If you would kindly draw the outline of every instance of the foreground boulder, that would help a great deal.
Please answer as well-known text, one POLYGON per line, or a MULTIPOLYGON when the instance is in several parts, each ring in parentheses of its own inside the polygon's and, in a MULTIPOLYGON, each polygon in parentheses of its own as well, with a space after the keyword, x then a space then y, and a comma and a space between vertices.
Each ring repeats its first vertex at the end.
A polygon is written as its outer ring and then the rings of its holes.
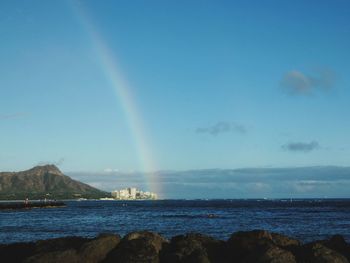
POLYGON ((79 258, 77 253, 76 250, 72 249, 67 249, 69 250, 59 251, 49 252, 45 253, 37 254, 28 258, 23 262, 28 263, 49 263, 47 262, 54 263, 77 263, 79 262, 79 258))
POLYGON ((234 262, 288 262, 292 263, 296 262, 295 256, 293 254, 290 250, 292 248, 300 245, 299 241, 280 234, 275 233, 271 233, 267 231, 263 230, 254 230, 252 231, 243 231, 237 232, 231 235, 230 239, 228 240, 227 247, 230 259, 234 262))
POLYGON ((228 245, 232 247, 233 250, 240 254, 243 254, 248 253, 255 249, 257 247, 261 245, 269 244, 273 244, 271 235, 268 231, 262 230, 255 230, 251 231, 240 231, 232 234, 228 241, 228 245))
POLYGON ((322 242, 323 245, 345 256, 350 263, 350 245, 346 243, 346 242, 342 236, 340 235, 334 235, 329 239, 322 242))
POLYGON ((298 246, 301 244, 300 241, 297 240, 277 233, 271 233, 271 237, 274 244, 280 247, 284 247, 285 248, 287 247, 298 246))
POLYGON ((35 254, 36 254, 61 251, 72 249, 77 250, 81 248, 83 244, 87 242, 92 239, 87 238, 71 236, 67 237, 64 237, 45 240, 40 240, 36 242, 35 243, 35 254))
POLYGON ((324 245, 320 242, 316 242, 308 244, 307 244, 299 248, 301 249, 295 253, 299 262, 321 263, 347 263, 349 262, 346 257, 336 251, 329 248, 324 245))
POLYGON ((122 239, 118 247, 111 251, 107 257, 103 262, 107 263, 111 262, 126 263, 140 263, 144 262, 151 263, 159 263, 159 253, 162 248, 164 244, 169 242, 161 236, 159 234, 147 231, 141 231, 139 232, 134 232, 127 235, 122 239))
POLYGON ((190 234, 177 236, 172 238, 170 243, 164 249, 161 254, 161 261, 164 262, 174 263, 187 262, 198 262, 202 263, 213 262, 228 262, 225 253, 225 242, 213 238, 202 234, 196 233, 188 233, 190 234))
POLYGON ((102 234, 95 239, 90 241, 86 243, 79 249, 78 253, 80 262, 89 263, 96 263, 100 262, 106 258, 107 254, 115 248, 117 247, 117 246, 120 242, 120 236, 118 235, 106 234, 102 234))
POLYGON ((329 239, 317 241, 303 245, 297 240, 283 235, 262 230, 236 232, 232 234, 228 241, 221 241, 209 236, 197 233, 190 233, 173 237, 170 242, 157 233, 146 231, 132 232, 121 239, 119 235, 109 234, 102 234, 95 238, 70 237, 58 238, 27 243, 0 245, 0 262, 13 263, 82 263, 115 263, 201 263, 274 263, 349 263, 350 246, 341 235, 334 236, 329 239))
POLYGON ((255 230, 253 231, 243 231, 237 232, 231 235, 230 239, 228 241, 227 246, 230 256, 231 261, 252 261, 251 256, 257 252, 262 253, 270 247, 274 245, 271 234, 269 232, 262 230, 255 230))
POLYGON ((32 256, 29 257, 23 262, 28 263, 44 263, 49 262, 56 263, 76 263, 80 262, 89 263, 98 263, 105 259, 108 253, 117 246, 120 241, 120 237, 116 235, 103 234, 94 239, 91 239, 75 237, 70 237, 39 241, 36 244, 36 248, 32 256))
POLYGON ((32 255, 34 255, 33 254, 35 250, 35 245, 33 242, 27 243, 16 243, 12 244, 0 245, 0 262, 4 262, 13 263, 21 262, 32 255))
POLYGON ((295 263, 297 262, 295 257, 291 252, 281 248, 277 246, 271 246, 265 247, 265 248, 255 252, 245 258, 244 258, 243 262, 265 263, 295 263))

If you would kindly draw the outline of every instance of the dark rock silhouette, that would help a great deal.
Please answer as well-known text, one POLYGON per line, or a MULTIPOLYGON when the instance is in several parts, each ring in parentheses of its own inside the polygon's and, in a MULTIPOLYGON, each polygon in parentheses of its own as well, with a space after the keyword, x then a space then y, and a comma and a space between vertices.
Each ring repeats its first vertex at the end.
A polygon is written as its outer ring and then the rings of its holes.
POLYGON ((297 240, 277 233, 271 233, 271 236, 272 240, 277 246, 284 247, 298 246, 300 245, 300 241, 297 240))
POLYGON ((329 240, 321 241, 320 242, 325 246, 345 256, 349 262, 350 260, 350 246, 349 246, 341 235, 333 235, 329 240))
POLYGON ((146 231, 132 232, 122 238, 118 235, 110 234, 102 234, 95 238, 69 237, 51 239, 28 243, 0 244, 0 256, 1 262, 11 263, 15 262, 36 263, 49 262, 78 263, 82 262, 91 263, 108 263, 112 262, 125 263, 197 263, 286 263, 348 263, 350 247, 341 235, 334 236, 326 240, 319 240, 306 244, 302 244, 297 240, 283 235, 262 230, 244 231, 233 233, 227 241, 218 240, 209 236, 198 233, 190 233, 173 237, 170 242, 157 233, 146 231))
POLYGON ((159 253, 165 243, 169 242, 161 236, 159 234, 147 231, 141 231, 139 232, 134 232, 130 233, 123 238, 118 247, 109 254, 104 262, 106 263, 113 262, 142 262, 159 263, 159 253))
POLYGON ((22 262, 27 258, 35 254, 35 247, 36 249, 35 243, 24 243, 20 242, 22 243, 18 243, 10 244, 0 245, 0 261, 3 262, 7 262, 12 263, 22 262))
POLYGON ((265 263, 269 262, 278 263, 296 263, 296 259, 294 255, 291 252, 281 248, 277 246, 269 246, 265 251, 258 253, 257 252, 255 256, 253 252, 253 254, 252 258, 254 258, 254 261, 247 261, 250 262, 265 263))
POLYGON ((178 262, 223 262, 226 260, 224 256, 225 252, 225 242, 217 240, 211 237, 202 234, 196 233, 190 233, 185 235, 176 236, 172 238, 170 243, 164 249, 161 254, 161 258, 163 262, 175 263, 178 262))
POLYGON ((95 239, 90 241, 86 243, 79 249, 78 254, 81 262, 90 263, 96 263, 100 262, 105 259, 107 255, 112 249, 116 248, 119 243, 120 243, 120 239, 121 239, 119 235, 106 234, 102 234, 95 239))
POLYGON ((76 250, 72 249, 67 249, 69 250, 49 252, 38 254, 35 255, 30 257, 23 262, 27 263, 49 263, 47 262, 54 263, 76 263, 80 262, 76 250))
POLYGON ((77 250, 90 239, 81 237, 76 237, 72 236, 74 237, 53 238, 55 239, 43 240, 37 241, 35 244, 35 252, 38 253, 46 253, 56 251, 62 251, 70 249, 73 249, 77 250))
POLYGON ((314 243, 303 246, 305 258, 308 262, 314 263, 318 262, 327 263, 347 263, 348 261, 344 256, 334 250, 331 249, 318 242, 314 243))

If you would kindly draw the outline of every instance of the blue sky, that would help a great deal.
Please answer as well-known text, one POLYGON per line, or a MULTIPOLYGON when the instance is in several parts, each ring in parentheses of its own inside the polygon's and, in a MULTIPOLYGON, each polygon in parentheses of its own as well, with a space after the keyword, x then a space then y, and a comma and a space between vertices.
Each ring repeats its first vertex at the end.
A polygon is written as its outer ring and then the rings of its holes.
POLYGON ((216 168, 229 169, 248 167, 293 167, 326 165, 349 166, 350 148, 350 106, 350 51, 350 2, 344 1, 90 1, 1 1, 0 6, 0 166, 1 170, 22 170, 40 163, 57 163, 63 171, 90 171, 99 172, 110 169, 126 172, 146 170, 140 161, 140 149, 133 136, 121 99, 106 75, 107 67, 103 64, 89 28, 82 20, 88 21, 109 51, 111 58, 118 66, 119 72, 129 83, 127 88, 137 108, 137 116, 143 121, 139 132, 147 132, 148 157, 154 160, 156 170, 179 170, 216 168))

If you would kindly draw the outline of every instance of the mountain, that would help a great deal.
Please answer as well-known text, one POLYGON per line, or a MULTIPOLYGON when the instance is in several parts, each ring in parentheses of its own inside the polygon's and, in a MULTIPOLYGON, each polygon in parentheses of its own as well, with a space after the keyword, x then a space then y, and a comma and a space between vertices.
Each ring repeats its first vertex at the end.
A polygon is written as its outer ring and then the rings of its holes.
POLYGON ((18 172, 0 172, 0 199, 23 199, 27 197, 31 199, 44 199, 42 198, 59 199, 86 198, 98 198, 108 196, 109 194, 81 182, 72 179, 64 174, 54 165, 46 165, 42 166, 37 166, 29 170, 18 172))

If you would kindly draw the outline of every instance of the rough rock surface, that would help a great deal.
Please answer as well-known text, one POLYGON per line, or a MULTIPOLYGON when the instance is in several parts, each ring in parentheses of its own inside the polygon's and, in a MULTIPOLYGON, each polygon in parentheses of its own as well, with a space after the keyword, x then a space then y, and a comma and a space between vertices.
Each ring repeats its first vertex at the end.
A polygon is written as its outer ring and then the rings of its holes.
POLYGON ((120 236, 118 235, 106 234, 102 234, 95 239, 88 242, 82 245, 78 252, 80 262, 89 263, 96 263, 100 262, 106 258, 107 254, 115 248, 116 248, 120 241, 120 236))
POLYGON ((12 263, 21 262, 33 254, 35 250, 35 244, 33 243, 13 243, 15 244, 0 245, 0 262, 5 262, 4 258, 5 260, 6 258, 6 262, 12 263))
POLYGON ((143 239, 148 240, 153 247, 154 247, 158 254, 160 250, 161 250, 164 243, 168 243, 168 240, 167 240, 161 236, 159 234, 147 231, 140 231, 138 232, 134 232, 130 233, 123 238, 123 240, 124 242, 133 240, 138 239, 143 239))
POLYGON ((157 233, 147 231, 133 232, 121 239, 119 235, 109 234, 102 234, 95 238, 69 237, 51 239, 28 243, 20 243, 0 245, 0 262, 11 263, 42 263, 46 262, 75 263, 110 263, 114 262, 123 263, 208 263, 314 263, 349 263, 350 247, 341 235, 334 236, 326 240, 321 240, 302 245, 298 240, 275 233, 262 230, 253 231, 244 231, 233 233, 227 241, 218 240, 206 235, 195 233, 190 233, 173 237, 170 242, 157 233))
POLYGON ((125 236, 120 243, 118 247, 111 252, 107 257, 104 262, 107 263, 111 262, 130 263, 144 262, 153 263, 159 263, 159 253, 162 248, 163 244, 167 243, 168 241, 158 234, 156 233, 145 231, 141 231, 139 232, 133 232, 125 236))
POLYGON ((270 247, 274 245, 272 239, 272 235, 268 231, 260 230, 254 230, 252 231, 242 231, 233 233, 228 241, 228 250, 230 253, 230 257, 232 261, 244 261, 251 260, 251 255, 258 253, 262 253, 270 247))
POLYGON ((318 242, 314 243, 313 243, 303 246, 304 250, 303 257, 298 259, 301 261, 305 259, 306 259, 305 262, 316 263, 348 263, 348 261, 345 256, 342 255, 334 250, 331 249, 318 242))
POLYGON ((247 257, 245 260, 245 262, 267 263, 296 263, 296 259, 294 255, 291 252, 281 248, 277 246, 271 246, 262 251, 257 252, 259 253, 252 253, 251 256, 247 257))
POLYGON ((298 246, 300 245, 300 241, 297 240, 277 233, 271 233, 272 241, 278 246, 283 247, 298 246))
POLYGON ((162 262, 168 262, 172 263, 181 262, 226 262, 227 260, 224 255, 225 255, 225 243, 222 241, 216 240, 213 238, 202 234, 196 233, 191 233, 184 235, 176 236, 172 238, 170 244, 165 247, 161 254, 162 262))
POLYGON ((37 241, 35 244, 35 253, 37 254, 41 253, 45 253, 57 251, 62 251, 72 249, 77 250, 86 242, 90 240, 91 239, 81 237, 69 236, 70 237, 57 238, 37 241))
POLYGON ((109 252, 117 246, 120 241, 120 236, 109 234, 103 234, 94 239, 90 239, 78 237, 68 237, 45 240, 36 242, 30 256, 23 261, 26 263, 57 262, 70 263, 80 262, 89 263, 97 263, 104 260, 109 252))
POLYGON ((35 255, 28 258, 23 262, 27 263, 49 263, 47 262, 54 263, 77 263, 79 262, 79 258, 75 249, 69 249, 68 250, 60 251, 49 252, 45 253, 35 254, 35 255))
POLYGON ((346 243, 346 242, 342 236, 340 235, 334 235, 328 240, 322 242, 325 246, 345 256, 350 263, 350 245, 346 243))

